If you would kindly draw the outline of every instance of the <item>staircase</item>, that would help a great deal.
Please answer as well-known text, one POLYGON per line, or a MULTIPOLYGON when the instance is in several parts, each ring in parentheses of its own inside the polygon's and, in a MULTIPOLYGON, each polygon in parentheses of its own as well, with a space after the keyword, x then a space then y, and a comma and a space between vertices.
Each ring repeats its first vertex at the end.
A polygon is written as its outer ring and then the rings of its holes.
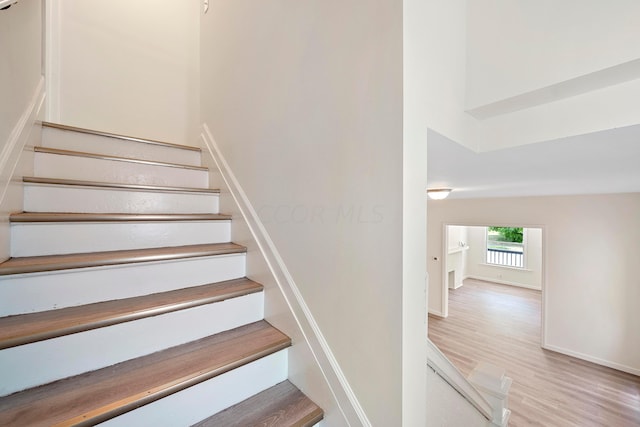
POLYGON ((202 167, 199 148, 102 133, 46 123, 43 128, 43 146, 35 148, 34 177, 24 177, 24 212, 11 215, 11 258, 0 266, 0 426, 81 426, 99 424, 118 426, 313 426, 323 418, 323 411, 288 381, 287 350, 292 340, 263 319, 263 288, 245 276, 245 248, 231 242, 231 217, 218 213, 218 191, 209 188, 209 171, 202 167))

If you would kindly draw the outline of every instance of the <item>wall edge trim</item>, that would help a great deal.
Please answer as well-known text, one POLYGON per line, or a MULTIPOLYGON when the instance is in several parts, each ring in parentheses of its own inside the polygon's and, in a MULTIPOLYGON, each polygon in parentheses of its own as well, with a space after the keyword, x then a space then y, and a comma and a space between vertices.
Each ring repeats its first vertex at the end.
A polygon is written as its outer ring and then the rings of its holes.
POLYGON ((541 348, 569 356, 599 365, 603 366, 634 375, 640 376, 640 368, 635 368, 611 361, 571 350, 562 347, 549 344, 543 343, 541 348))
POLYGON ((489 282, 505 285, 528 289, 542 291, 542 287, 537 287, 529 285, 516 282, 493 278, 480 276, 481 275, 467 275, 462 279, 471 279, 489 282))
POLYGON ((44 77, 41 77, 31 99, 9 135, 3 149, 0 153, 0 193, 0 205, 4 202, 9 183, 12 179, 19 161, 21 151, 23 151, 31 130, 29 126, 35 122, 42 107, 45 98, 44 85, 44 77), (10 172, 5 174, 5 171, 10 172))
POLYGON ((441 311, 433 310, 428 310, 428 314, 431 315, 433 315, 443 319, 447 317, 446 315, 445 317, 441 311))

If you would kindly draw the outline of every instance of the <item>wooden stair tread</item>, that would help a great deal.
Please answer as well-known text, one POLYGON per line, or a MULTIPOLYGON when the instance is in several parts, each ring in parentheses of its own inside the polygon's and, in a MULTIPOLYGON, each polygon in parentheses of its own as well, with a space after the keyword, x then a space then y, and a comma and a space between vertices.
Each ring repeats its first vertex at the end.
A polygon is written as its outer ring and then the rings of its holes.
POLYGON ((117 183, 94 181, 88 181, 54 178, 38 177, 23 177, 23 182, 35 184, 58 185, 104 188, 109 188, 129 190, 146 191, 200 193, 211 193, 220 194, 220 189, 211 189, 184 187, 175 187, 148 185, 117 183))
POLYGON ((288 381, 284 381, 256 395, 194 425, 193 427, 241 427, 252 426, 275 427, 311 427, 323 419, 323 410, 288 381))
POLYGON ((242 278, 194 287, 130 298, 96 303, 80 306, 12 316, 0 318, 0 349, 7 348, 107 326, 203 305, 262 291, 263 286, 246 278, 242 278))
POLYGON ((178 259, 239 253, 247 252, 245 247, 232 243, 217 243, 213 244, 205 244, 143 249, 124 250, 86 253, 27 257, 11 258, 0 265, 0 275, 30 273, 103 266, 178 259))
POLYGON ((39 147, 34 147, 34 152, 39 153, 72 156, 114 161, 125 162, 149 165, 169 167, 188 169, 204 171, 208 171, 208 167, 181 164, 140 159, 102 154, 77 151, 37 146, 39 147))
POLYGON ((231 215, 221 214, 142 214, 102 213, 73 213, 23 212, 10 215, 10 221, 23 223, 38 222, 130 222, 146 221, 148 222, 161 221, 224 221, 232 219, 231 215))
POLYGON ((197 147, 184 145, 149 139, 123 135, 107 132, 94 130, 49 122, 43 122, 41 126, 45 127, 54 128, 62 130, 70 131, 118 139, 154 145, 157 145, 186 150, 201 152, 201 148, 197 147))
POLYGON ((291 342, 287 336, 264 321, 258 321, 232 330, 98 370, 17 393, 0 399, 0 425, 48 426, 53 425, 93 425, 152 402, 290 346, 291 342))

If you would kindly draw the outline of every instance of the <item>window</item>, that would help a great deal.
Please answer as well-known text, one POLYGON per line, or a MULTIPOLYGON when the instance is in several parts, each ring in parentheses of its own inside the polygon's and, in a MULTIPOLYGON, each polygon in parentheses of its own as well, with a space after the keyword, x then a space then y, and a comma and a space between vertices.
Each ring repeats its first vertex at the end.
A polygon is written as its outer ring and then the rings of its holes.
POLYGON ((486 263, 496 265, 520 268, 524 268, 524 249, 523 242, 524 232, 523 228, 499 227, 488 227, 487 232, 486 263))

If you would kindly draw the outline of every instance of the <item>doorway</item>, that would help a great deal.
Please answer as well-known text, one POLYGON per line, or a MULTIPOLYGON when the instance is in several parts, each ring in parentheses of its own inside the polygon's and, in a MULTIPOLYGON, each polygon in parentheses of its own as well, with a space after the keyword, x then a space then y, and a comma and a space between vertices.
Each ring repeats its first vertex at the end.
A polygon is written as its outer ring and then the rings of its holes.
POLYGON ((485 225, 465 224, 444 224, 442 252, 442 312, 444 317, 448 317, 449 294, 464 285, 466 279, 479 280, 504 285, 537 290, 541 291, 541 343, 544 342, 545 319, 544 314, 545 299, 544 284, 544 227, 539 225, 489 224, 485 225))

